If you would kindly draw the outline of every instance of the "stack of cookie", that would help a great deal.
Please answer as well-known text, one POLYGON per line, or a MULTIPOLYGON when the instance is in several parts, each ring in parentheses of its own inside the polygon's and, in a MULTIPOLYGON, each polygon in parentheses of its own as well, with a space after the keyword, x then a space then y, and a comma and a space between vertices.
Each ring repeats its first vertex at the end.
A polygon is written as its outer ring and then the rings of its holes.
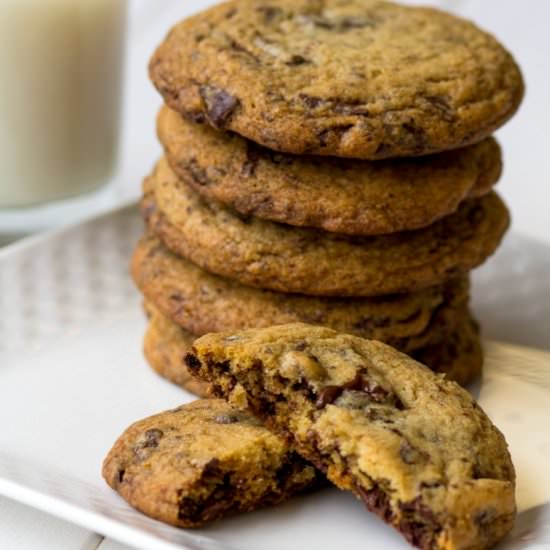
POLYGON ((468 309, 468 273, 496 249, 510 221, 506 207, 492 188, 501 173, 500 149, 491 134, 517 110, 523 94, 522 76, 510 54, 492 37, 470 23, 439 11, 364 0, 231 0, 177 24, 158 49, 150 63, 150 76, 166 103, 158 116, 158 135, 166 153, 145 182, 142 211, 149 230, 135 250, 131 271, 151 317, 144 350, 151 364, 161 374, 200 395, 205 386, 191 378, 181 360, 192 339, 205 333, 304 321, 388 343, 465 385, 480 373, 482 358, 476 325, 468 309))

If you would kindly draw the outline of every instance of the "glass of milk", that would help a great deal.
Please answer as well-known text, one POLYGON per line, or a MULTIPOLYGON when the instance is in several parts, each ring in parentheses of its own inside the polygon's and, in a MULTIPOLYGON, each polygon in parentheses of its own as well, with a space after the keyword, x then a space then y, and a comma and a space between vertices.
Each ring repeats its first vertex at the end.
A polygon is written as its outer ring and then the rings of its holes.
POLYGON ((118 137, 120 89, 125 28, 126 0, 0 0, 0 209, 7 209, 33 206, 90 192, 107 182, 115 166, 118 137))

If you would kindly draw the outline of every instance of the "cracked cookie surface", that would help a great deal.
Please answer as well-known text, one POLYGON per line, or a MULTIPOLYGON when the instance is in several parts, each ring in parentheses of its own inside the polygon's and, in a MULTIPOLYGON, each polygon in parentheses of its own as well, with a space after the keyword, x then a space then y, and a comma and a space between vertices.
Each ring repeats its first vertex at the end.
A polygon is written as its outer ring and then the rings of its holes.
POLYGON ((491 134, 515 112, 523 96, 522 76, 512 56, 491 36, 467 21, 432 8, 400 6, 392 3, 369 0, 260 0, 226 2, 186 19, 173 28, 150 61, 150 76, 169 106, 191 119, 234 131, 273 150, 368 159, 421 155, 459 147, 477 142, 491 134))
POLYGON ((171 250, 213 273, 236 280, 245 285, 283 292, 325 296, 372 296, 412 291, 438 284, 455 276, 464 274, 484 261, 497 247, 509 223, 509 217, 506 207, 494 191, 480 198, 465 200, 456 212, 423 229, 395 234, 365 237, 341 235, 311 228, 297 228, 253 217, 243 218, 217 201, 207 201, 177 177, 163 157, 153 175, 145 180, 142 210, 150 228, 171 250))
POLYGON ((314 297, 281 293, 250 288, 208 273, 186 260, 171 253, 154 237, 148 236, 139 242, 133 254, 131 270, 134 281, 147 300, 169 318, 194 334, 200 335, 209 332, 254 328, 299 321, 325 325, 338 330, 384 341, 407 351, 435 343, 456 326, 467 308, 469 284, 467 278, 460 278, 441 285, 408 294, 365 298, 314 297))
POLYGON ((364 235, 385 234, 424 227, 455 211, 465 198, 486 194, 500 177, 501 159, 499 145, 491 138, 472 146, 427 157, 372 162, 348 159, 291 155, 276 153, 246 140, 235 134, 217 131, 206 126, 184 120, 178 113, 164 107, 159 114, 157 124, 159 137, 173 170, 199 194, 226 204, 245 216, 251 215, 295 226, 311 226, 338 233, 364 235))
POLYGON ((185 361, 192 372, 211 383, 215 393, 248 410, 266 422, 266 426, 283 435, 302 456, 317 466, 338 487, 352 491, 372 511, 400 531, 409 542, 423 549, 484 549, 494 544, 511 530, 515 515, 515 474, 505 439, 467 391, 385 344, 302 324, 291 324, 266 329, 205 335, 196 341, 185 361))
POLYGON ((313 486, 321 477, 315 468, 290 449, 284 441, 262 426, 258 420, 248 413, 234 409, 223 400, 205 398, 136 422, 121 435, 105 459, 102 472, 106 482, 131 505, 152 518, 180 527, 196 527, 233 513, 251 511, 258 508, 277 504, 298 492, 313 486))

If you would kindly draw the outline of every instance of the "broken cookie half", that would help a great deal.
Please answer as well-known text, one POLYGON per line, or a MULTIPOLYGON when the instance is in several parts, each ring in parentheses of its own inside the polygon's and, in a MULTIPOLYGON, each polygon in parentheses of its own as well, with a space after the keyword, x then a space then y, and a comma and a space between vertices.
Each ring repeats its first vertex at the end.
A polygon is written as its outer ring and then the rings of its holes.
POLYGON ((515 474, 505 439, 467 391, 387 345, 327 329, 298 323, 256 330, 206 335, 196 341, 186 361, 191 372, 210 383, 215 393, 229 399, 238 407, 248 409, 271 429, 288 439, 299 454, 325 473, 336 486, 353 492, 369 509, 400 531, 411 544, 423 549, 482 549, 493 545, 511 530, 516 512, 514 492, 515 474))
POLYGON ((202 399, 136 422, 121 435, 105 459, 102 472, 106 482, 131 505, 148 516, 179 527, 196 527, 233 513, 250 511, 281 502, 293 495, 322 482, 323 476, 311 465, 290 449, 284 441, 262 426, 260 422, 248 413, 236 410, 221 399, 202 399))

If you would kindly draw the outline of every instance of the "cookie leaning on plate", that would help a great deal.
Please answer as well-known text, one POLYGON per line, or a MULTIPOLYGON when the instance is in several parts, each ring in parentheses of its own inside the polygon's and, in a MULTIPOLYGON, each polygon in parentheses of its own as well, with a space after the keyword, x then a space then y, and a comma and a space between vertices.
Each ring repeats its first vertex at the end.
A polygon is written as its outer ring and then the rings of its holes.
POLYGON ((290 293, 331 296, 371 296, 412 291, 438 284, 456 275, 464 274, 484 261, 497 247, 509 223, 507 208, 493 191, 481 198, 465 200, 456 212, 425 228, 396 234, 365 237, 340 235, 310 228, 297 228, 255 218, 243 218, 219 202, 205 200, 175 175, 166 160, 162 158, 151 177, 144 182, 145 197, 142 202, 142 210, 150 228, 171 250, 213 273, 237 280, 245 285, 290 293))
POLYGON ((467 21, 435 9, 403 6, 371 0, 262 0, 254 2, 226 2, 186 19, 174 27, 151 59, 149 75, 169 106, 191 119, 234 131, 271 149, 300 154, 307 153, 369 159, 419 155, 455 148, 481 141, 513 115, 522 99, 523 85, 521 74, 511 55, 491 36, 467 21))
POLYGON ((200 335, 210 332, 266 327, 272 325, 299 321, 325 325, 338 330, 384 341, 408 351, 435 343, 456 326, 467 306, 469 285, 467 278, 461 278, 410 294, 367 298, 314 297, 274 292, 246 287, 202 270, 190 262, 171 253, 155 237, 146 237, 139 242, 133 254, 131 268, 134 281, 147 300, 164 315, 194 334, 200 335))
POLYGON ((232 513, 249 511, 276 504, 320 482, 322 478, 315 469, 290 449, 284 441, 266 429, 250 414, 236 410, 223 401, 214 399, 196 401, 136 422, 122 434, 108 454, 103 465, 103 477, 129 504, 151 517, 179 527, 197 527, 232 513))
POLYGON ((489 547, 505 536, 512 528, 516 510, 514 494, 515 475, 505 439, 468 393, 456 384, 436 375, 424 366, 384 344, 338 333, 329 329, 299 324, 291 324, 266 329, 206 335, 196 341, 186 361, 190 370, 211 384, 216 394, 230 399, 236 406, 249 409, 272 429, 286 437, 300 454, 321 469, 334 484, 355 494, 372 511, 399 530, 410 543, 423 549, 480 549, 489 547))
POLYGON ((276 153, 244 139, 236 134, 217 131, 207 126, 185 120, 177 113, 165 107, 160 111, 157 121, 158 135, 174 172, 196 191, 207 198, 218 200, 246 216, 250 215, 296 226, 311 226, 338 233, 365 235, 391 233, 423 227, 455 211, 464 198, 486 194, 499 178, 502 166, 500 150, 495 140, 490 138, 472 146, 427 157, 374 162, 323 157, 299 156, 276 153))

